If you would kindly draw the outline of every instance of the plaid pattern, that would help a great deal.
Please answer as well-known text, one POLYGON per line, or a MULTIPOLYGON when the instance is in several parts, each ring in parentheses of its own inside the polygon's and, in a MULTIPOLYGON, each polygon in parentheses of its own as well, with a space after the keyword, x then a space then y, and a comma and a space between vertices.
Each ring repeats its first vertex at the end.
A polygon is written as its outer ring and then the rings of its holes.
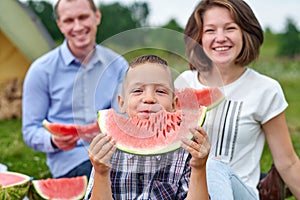
MULTIPOLYGON (((150 199, 167 200, 172 199, 176 200, 185 199, 187 195, 189 181, 191 170, 189 163, 191 156, 183 149, 182 148, 169 153, 157 156, 139 156, 125 153, 118 150, 117 149, 111 161, 112 166, 111 175, 111 179, 113 198, 120 200, 146 200, 150 199)), ((89 186, 93 181, 93 176, 91 176, 89 186)), ((91 191, 91 186, 89 188, 88 195, 91 191)))

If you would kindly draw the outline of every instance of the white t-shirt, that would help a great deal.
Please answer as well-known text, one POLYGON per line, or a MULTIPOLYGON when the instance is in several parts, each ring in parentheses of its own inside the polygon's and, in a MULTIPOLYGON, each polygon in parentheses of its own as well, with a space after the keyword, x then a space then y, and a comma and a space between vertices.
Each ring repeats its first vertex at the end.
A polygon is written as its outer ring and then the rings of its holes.
MULTIPOLYGON (((207 113, 207 116, 203 127, 208 134, 211 142, 211 155, 219 157, 225 162, 229 164, 234 172, 243 180, 245 184, 255 189, 259 181, 260 173, 260 161, 265 141, 265 136, 263 131, 261 125, 265 123, 285 110, 288 105, 286 101, 281 87, 278 82, 266 76, 260 74, 252 69, 247 68, 241 77, 232 83, 221 88, 227 98, 220 105, 207 113)), ((175 81, 175 88, 181 88, 190 87, 198 89, 204 87, 198 80, 198 75, 197 71, 192 71, 188 70, 179 75, 175 81)))

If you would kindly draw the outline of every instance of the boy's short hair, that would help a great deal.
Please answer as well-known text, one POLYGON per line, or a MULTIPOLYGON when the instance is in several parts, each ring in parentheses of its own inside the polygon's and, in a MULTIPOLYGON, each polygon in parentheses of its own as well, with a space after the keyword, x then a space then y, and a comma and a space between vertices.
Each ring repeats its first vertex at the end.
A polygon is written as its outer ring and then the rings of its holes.
POLYGON ((168 65, 167 61, 158 56, 150 54, 145 54, 147 55, 143 55, 138 57, 131 61, 129 65, 131 66, 129 67, 135 67, 137 65, 148 63, 160 64, 163 65, 168 66, 168 65))
MULTIPOLYGON (((123 79, 123 88, 124 86, 125 81, 126 83, 128 71, 132 68, 136 67, 136 66, 148 63, 156 64, 160 65, 166 69, 170 73, 171 83, 172 90, 174 90, 174 82, 171 70, 169 67, 168 62, 162 58, 158 56, 151 54, 144 54, 146 55, 142 55, 132 60, 129 64, 129 66, 127 70, 123 79)), ((124 91, 124 88, 123 89, 124 91)))

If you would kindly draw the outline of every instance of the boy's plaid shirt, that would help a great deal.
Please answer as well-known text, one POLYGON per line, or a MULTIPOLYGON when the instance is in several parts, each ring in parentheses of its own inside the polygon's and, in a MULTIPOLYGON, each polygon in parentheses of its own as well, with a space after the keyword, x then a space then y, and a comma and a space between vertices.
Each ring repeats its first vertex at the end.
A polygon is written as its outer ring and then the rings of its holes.
MULTIPOLYGON (((111 174, 111 183, 113 198, 118 200, 129 199, 131 200, 136 199, 142 200, 155 199, 161 200, 172 199, 186 199, 191 170, 189 163, 191 155, 183 149, 181 148, 177 150, 166 154, 155 156, 139 156, 125 153, 117 149, 111 160, 112 167, 111 174)), ((92 189, 93 181, 93 173, 92 173, 87 191, 86 200, 89 197, 92 189)))

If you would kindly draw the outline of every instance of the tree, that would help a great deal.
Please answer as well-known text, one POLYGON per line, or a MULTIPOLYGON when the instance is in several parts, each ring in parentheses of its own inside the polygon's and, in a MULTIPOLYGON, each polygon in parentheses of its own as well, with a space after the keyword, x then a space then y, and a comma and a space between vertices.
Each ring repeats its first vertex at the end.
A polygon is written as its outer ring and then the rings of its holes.
POLYGON ((130 7, 124 6, 119 3, 115 3, 106 5, 102 5, 100 8, 102 15, 102 20, 98 30, 97 37, 97 42, 101 42, 105 40, 110 37, 122 32, 128 30, 141 27, 143 25, 147 23, 147 17, 149 13, 148 5, 145 3, 140 3, 136 2, 130 7))
POLYGON ((287 20, 286 31, 282 34, 280 35, 279 40, 279 44, 278 55, 282 56, 286 56, 292 58, 297 57, 295 56, 300 55, 300 33, 297 28, 294 21, 292 19, 288 18, 287 20))
POLYGON ((175 19, 171 19, 167 24, 162 27, 165 28, 177 31, 182 33, 184 29, 179 25, 175 19))
POLYGON ((37 1, 29 0, 26 4, 39 18, 53 39, 53 40, 58 41, 62 41, 63 39, 64 38, 56 24, 55 16, 53 6, 49 2, 45 1, 37 1))

